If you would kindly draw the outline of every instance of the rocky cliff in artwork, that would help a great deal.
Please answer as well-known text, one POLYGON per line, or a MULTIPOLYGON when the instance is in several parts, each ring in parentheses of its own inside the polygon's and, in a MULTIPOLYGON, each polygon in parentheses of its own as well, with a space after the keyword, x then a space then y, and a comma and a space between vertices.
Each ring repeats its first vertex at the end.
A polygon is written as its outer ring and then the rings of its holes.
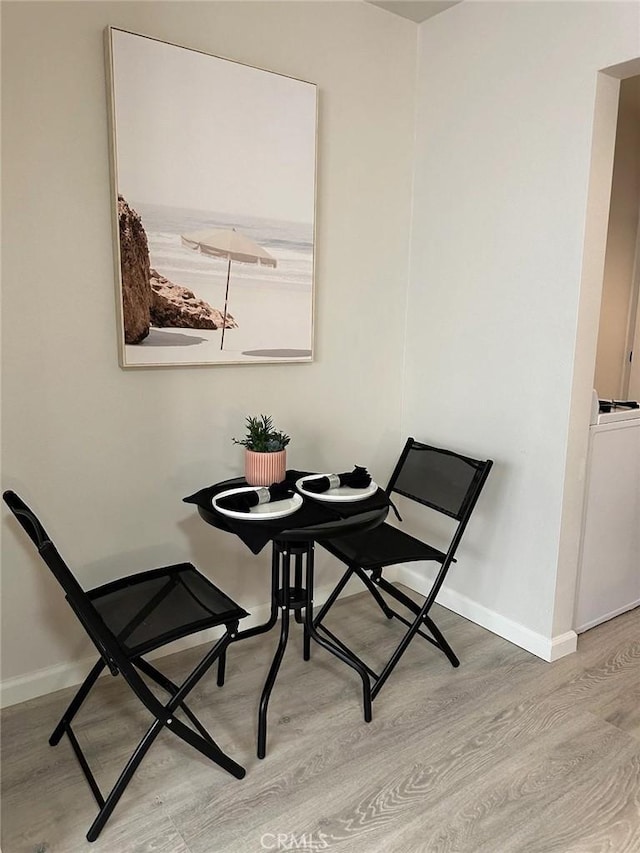
POLYGON ((148 336, 150 323, 150 310, 152 294, 150 284, 150 267, 147 237, 139 215, 129 206, 123 197, 118 195, 118 216, 119 224, 123 322, 125 344, 138 344, 148 336))
MULTIPOLYGON (((150 281, 152 293, 151 310, 151 325, 158 327, 176 327, 200 329, 218 329, 223 327, 223 313, 199 298, 189 289, 171 282, 152 268, 150 272, 150 281)), ((232 316, 227 312, 225 328, 236 328, 237 324, 232 316)))
MULTIPOLYGON (((150 327, 173 327, 216 330, 223 327, 223 314, 195 295, 190 289, 173 283, 150 267, 149 253, 147 236, 140 217, 119 194, 118 207, 124 337, 126 344, 139 344, 148 336, 150 327)), ((227 314, 225 328, 236 328, 237 324, 231 315, 227 314)))

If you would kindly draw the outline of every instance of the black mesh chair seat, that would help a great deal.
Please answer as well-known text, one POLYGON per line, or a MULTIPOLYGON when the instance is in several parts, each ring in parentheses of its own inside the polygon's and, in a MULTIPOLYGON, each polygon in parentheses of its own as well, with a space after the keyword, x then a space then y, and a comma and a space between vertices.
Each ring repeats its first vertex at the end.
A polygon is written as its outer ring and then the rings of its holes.
POLYGON ((427 507, 453 520, 455 526, 446 553, 387 523, 362 534, 319 542, 323 547, 348 566, 340 580, 314 618, 314 626, 358 660, 373 680, 371 699, 375 698, 414 637, 419 635, 445 654, 454 667, 459 666, 459 660, 429 614, 455 556, 463 534, 493 464, 492 460, 480 461, 452 451, 427 445, 408 438, 386 488, 388 497, 395 493, 427 507), (396 618, 408 628, 395 650, 380 672, 371 669, 326 626, 325 619, 351 577, 359 577, 387 618, 396 618), (421 561, 440 564, 423 604, 419 605, 383 576, 383 568, 393 565, 421 561), (409 619, 390 605, 381 591, 401 604, 409 613, 409 619))
POLYGON ((182 563, 122 578, 88 591, 87 595, 109 630, 119 639, 129 658, 136 657, 175 640, 193 633, 240 619, 248 615, 246 611, 239 607, 223 592, 204 576, 191 563, 182 563))
POLYGON ((342 538, 334 542, 322 542, 323 547, 345 562, 353 563, 366 570, 373 570, 398 563, 425 560, 443 563, 447 555, 399 529, 385 523, 366 533, 342 538))
POLYGON ((54 747, 66 733, 100 809, 86 836, 90 842, 97 838, 143 758, 161 731, 168 730, 236 778, 243 778, 246 770, 224 753, 185 702, 186 697, 217 660, 218 666, 218 685, 223 685, 227 646, 237 636, 239 620, 248 614, 188 562, 127 576, 85 592, 59 553, 37 517, 15 492, 7 491, 2 497, 38 550, 41 557, 64 590, 68 602, 100 654, 99 659, 83 683, 48 741, 54 747), (109 794, 103 796, 70 724, 105 667, 115 676, 120 674, 152 716, 153 721, 135 749, 109 794), (213 627, 222 628, 220 637, 180 685, 175 684, 142 656, 147 653, 179 638, 213 627), (153 681, 169 694, 169 700, 163 704, 150 689, 142 675, 153 681), (189 726, 177 717, 178 710, 188 719, 189 726))

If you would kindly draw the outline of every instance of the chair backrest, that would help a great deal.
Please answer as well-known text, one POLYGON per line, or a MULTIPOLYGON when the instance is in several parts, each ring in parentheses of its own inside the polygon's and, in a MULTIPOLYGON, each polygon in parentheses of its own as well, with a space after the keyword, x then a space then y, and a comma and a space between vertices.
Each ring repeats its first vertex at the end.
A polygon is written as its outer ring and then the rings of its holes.
POLYGON ((43 560, 64 590, 68 602, 112 673, 116 674, 123 661, 120 647, 116 639, 106 626, 87 595, 61 556, 36 515, 14 491, 4 491, 3 499, 34 544, 43 560))
POLYGON ((464 526, 473 509, 493 464, 492 460, 481 461, 444 449, 421 443, 410 437, 406 442, 386 489, 388 495, 395 492, 453 518, 464 526))

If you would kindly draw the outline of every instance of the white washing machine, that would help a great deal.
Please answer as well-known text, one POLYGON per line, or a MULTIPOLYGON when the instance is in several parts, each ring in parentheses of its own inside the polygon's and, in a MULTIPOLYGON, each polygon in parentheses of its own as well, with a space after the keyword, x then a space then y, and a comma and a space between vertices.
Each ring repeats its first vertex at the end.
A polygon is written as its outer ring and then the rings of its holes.
POLYGON ((596 392, 592 413, 587 464, 586 491, 581 542, 575 629, 579 633, 640 605, 640 408, 612 407, 610 411, 601 411, 596 392))

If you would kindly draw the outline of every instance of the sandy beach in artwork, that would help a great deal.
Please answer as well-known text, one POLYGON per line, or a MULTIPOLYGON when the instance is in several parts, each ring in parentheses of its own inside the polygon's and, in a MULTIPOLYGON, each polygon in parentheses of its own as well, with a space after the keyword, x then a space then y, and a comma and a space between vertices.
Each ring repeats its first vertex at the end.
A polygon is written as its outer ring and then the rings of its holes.
MULTIPOLYGON (((179 328, 151 328, 149 335, 142 344, 126 347, 127 362, 131 364, 222 363, 270 361, 280 359, 310 360, 311 355, 311 323, 309 289, 304 287, 302 292, 294 287, 262 280, 249 283, 238 278, 231 283, 228 309, 238 324, 238 328, 225 330, 224 349, 220 350, 222 331, 179 328)), ((223 308, 226 277, 222 282, 196 288, 184 281, 177 282, 193 288, 197 295, 216 307, 223 308)))
MULTIPOLYGON (((275 269, 232 261, 228 300, 228 313, 232 315, 239 327, 225 330, 224 349, 220 349, 222 331, 180 328, 151 328, 149 335, 140 345, 126 345, 126 360, 128 365, 227 363, 284 360, 310 360, 312 354, 313 256, 308 230, 293 223, 262 223, 254 219, 237 225, 259 240, 278 261, 275 269)), ((202 217, 202 212, 190 212, 139 203, 133 206, 140 215, 147 235, 151 266, 175 284, 190 288, 196 296, 222 311, 224 306, 227 271, 227 261, 205 256, 184 247, 181 240, 181 233, 191 230, 195 219, 202 217)), ((218 218, 216 225, 229 225, 218 218)))

